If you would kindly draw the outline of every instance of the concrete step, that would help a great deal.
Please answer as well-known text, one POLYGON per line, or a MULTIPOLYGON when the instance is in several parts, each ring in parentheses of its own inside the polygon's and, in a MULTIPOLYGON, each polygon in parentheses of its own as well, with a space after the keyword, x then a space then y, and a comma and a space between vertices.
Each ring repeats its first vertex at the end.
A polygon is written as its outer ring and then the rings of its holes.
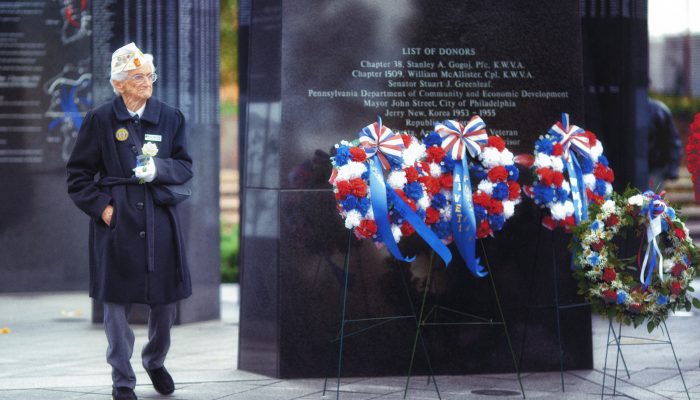
POLYGON ((693 191, 693 186, 692 181, 689 176, 687 177, 681 177, 674 181, 667 181, 665 188, 667 191, 693 191))
POLYGON ((226 225, 238 224, 240 220, 240 200, 239 196, 240 190, 240 176, 238 170, 230 169, 220 169, 220 215, 222 223, 226 225))
POLYGON ((685 204, 695 204, 695 199, 694 192, 690 191, 669 191, 666 196, 667 200, 672 203, 684 205, 685 204))

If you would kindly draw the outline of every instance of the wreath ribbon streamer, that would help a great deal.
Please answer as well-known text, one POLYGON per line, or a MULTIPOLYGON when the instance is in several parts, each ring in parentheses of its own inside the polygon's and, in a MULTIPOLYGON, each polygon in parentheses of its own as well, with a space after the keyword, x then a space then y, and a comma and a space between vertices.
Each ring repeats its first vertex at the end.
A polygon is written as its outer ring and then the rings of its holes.
POLYGON ((377 122, 369 125, 358 134, 360 142, 369 159, 370 172, 369 177, 370 182, 371 200, 378 231, 383 242, 395 258, 405 262, 412 262, 416 257, 404 257, 401 253, 391 231, 391 226, 388 215, 388 200, 390 199, 401 216, 405 218, 414 228, 417 234, 423 238, 427 243, 443 260, 446 266, 451 262, 452 255, 447 247, 423 221, 394 191, 385 180, 382 168, 386 169, 390 168, 389 160, 400 162, 402 158, 401 153, 404 147, 402 137, 383 125, 380 117, 377 122))
POLYGON ((656 238, 662 231, 661 216, 666 211, 666 206, 664 202, 660 200, 659 195, 652 195, 645 193, 646 196, 651 197, 652 200, 649 205, 646 215, 648 222, 646 230, 647 238, 647 247, 644 259, 640 268, 640 282, 643 283, 645 291, 650 284, 653 275, 653 271, 658 265, 659 277, 663 282, 663 255, 658 246, 656 238))
POLYGON ((457 121, 449 120, 436 124, 435 130, 443 139, 442 146, 446 153, 450 154, 456 162, 453 173, 453 197, 451 227, 454 240, 461 255, 472 273, 478 277, 483 277, 488 274, 480 264, 480 259, 476 257, 475 241, 476 237, 476 225, 468 165, 468 155, 475 159, 481 152, 481 147, 488 142, 488 135, 485 129, 485 124, 479 116, 473 116, 466 126, 457 121))
POLYGON ((557 139, 559 143, 563 146, 563 157, 565 161, 568 174, 572 200, 574 207, 574 213, 577 223, 588 218, 587 213, 588 204, 582 169, 575 153, 592 160, 590 139, 585 135, 585 131, 581 128, 575 125, 570 125, 569 116, 567 113, 562 113, 561 121, 552 126, 548 132, 557 139))

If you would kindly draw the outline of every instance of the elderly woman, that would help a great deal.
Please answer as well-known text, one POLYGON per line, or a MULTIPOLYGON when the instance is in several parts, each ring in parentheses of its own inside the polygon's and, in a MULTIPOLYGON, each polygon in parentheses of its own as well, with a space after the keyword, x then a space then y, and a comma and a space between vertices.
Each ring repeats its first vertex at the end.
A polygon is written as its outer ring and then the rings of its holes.
POLYGON ((107 362, 112 366, 113 399, 137 399, 134 391, 136 380, 130 361, 134 344, 134 334, 127 321, 131 304, 137 303, 150 305, 148 342, 142 350, 142 363, 157 391, 163 395, 174 392, 174 383, 163 364, 170 346, 170 330, 176 318, 176 302, 191 295, 191 285, 175 202, 161 196, 167 185, 183 185, 192 178, 192 162, 187 150, 184 117, 180 111, 152 98, 153 84, 157 79, 152 55, 142 53, 132 42, 113 53, 111 67, 111 83, 117 96, 87 113, 81 126, 75 147, 67 164, 68 193, 76 205, 90 217, 90 297, 103 303, 105 332, 108 340, 107 362))

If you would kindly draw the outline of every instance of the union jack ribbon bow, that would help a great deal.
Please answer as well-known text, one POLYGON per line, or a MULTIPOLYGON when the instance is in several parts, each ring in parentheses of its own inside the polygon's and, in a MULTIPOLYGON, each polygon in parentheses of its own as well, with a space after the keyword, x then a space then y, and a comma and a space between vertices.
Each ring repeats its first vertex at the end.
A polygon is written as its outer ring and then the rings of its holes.
POLYGON ((481 153, 482 145, 488 144, 488 135, 485 128, 487 126, 479 116, 475 115, 465 126, 458 121, 450 120, 435 125, 435 131, 442 137, 442 147, 446 153, 450 154, 453 160, 461 160, 466 158, 467 151, 471 157, 476 158, 481 153))
POLYGON ((562 113, 562 120, 558 122, 550 128, 549 133, 554 136, 563 147, 563 157, 568 160, 571 148, 573 147, 578 153, 590 159, 592 159, 590 138, 586 135, 583 129, 575 125, 570 125, 569 116, 567 113, 562 113))
POLYGON ((401 136, 382 124, 381 118, 376 122, 367 126, 359 133, 359 140, 368 158, 377 155, 384 169, 390 169, 389 159, 396 164, 401 164, 402 160, 402 151, 405 147, 401 136))

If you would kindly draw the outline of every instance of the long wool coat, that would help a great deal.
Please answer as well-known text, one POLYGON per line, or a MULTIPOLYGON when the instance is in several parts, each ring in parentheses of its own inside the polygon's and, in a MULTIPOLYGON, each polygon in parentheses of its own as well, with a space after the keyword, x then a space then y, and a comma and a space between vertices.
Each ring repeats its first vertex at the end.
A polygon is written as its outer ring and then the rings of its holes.
POLYGON ((155 204, 150 190, 153 185, 186 183, 192 176, 192 161, 187 150, 184 117, 180 111, 152 98, 148 100, 145 110, 140 120, 131 117, 121 97, 117 96, 112 100, 88 112, 81 126, 75 147, 67 164, 68 193, 76 205, 90 217, 90 296, 101 301, 124 303, 162 304, 176 301, 191 296, 191 283, 176 206, 163 206, 155 204), (157 176, 152 183, 139 184, 132 171, 145 138, 157 145, 158 153, 155 158, 157 176), (114 207, 111 225, 107 226, 100 217, 108 203, 114 207))

